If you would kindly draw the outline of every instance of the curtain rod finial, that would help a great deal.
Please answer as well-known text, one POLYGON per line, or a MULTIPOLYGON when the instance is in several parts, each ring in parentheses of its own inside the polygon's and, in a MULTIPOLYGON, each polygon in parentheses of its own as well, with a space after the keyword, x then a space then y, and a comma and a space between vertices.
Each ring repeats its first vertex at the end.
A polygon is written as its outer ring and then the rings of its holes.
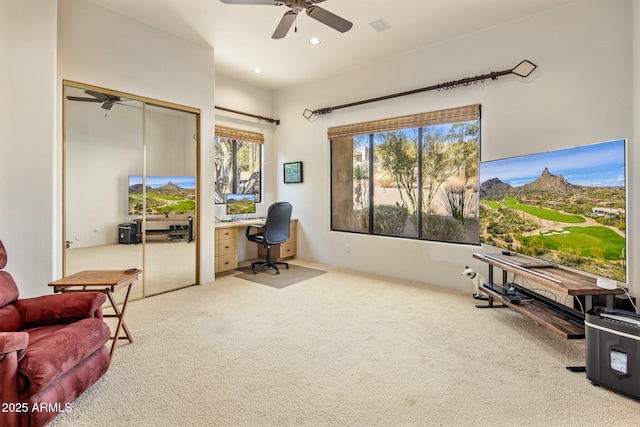
POLYGON ((531 62, 527 60, 524 60, 511 70, 512 73, 522 77, 526 77, 530 75, 537 67, 536 65, 531 62))

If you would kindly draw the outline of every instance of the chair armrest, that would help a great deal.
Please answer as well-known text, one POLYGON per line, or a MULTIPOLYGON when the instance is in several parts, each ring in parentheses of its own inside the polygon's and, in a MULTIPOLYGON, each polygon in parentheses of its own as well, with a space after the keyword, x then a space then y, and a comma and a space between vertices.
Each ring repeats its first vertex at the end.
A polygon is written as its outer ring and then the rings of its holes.
POLYGON ((261 233, 259 231, 255 233, 250 233, 250 231, 253 227, 254 228, 258 230, 262 230, 264 229, 264 225, 258 225, 252 224, 254 225, 248 225, 245 232, 246 237, 248 237, 253 234, 257 234, 261 233))
POLYGON ((29 340, 29 336, 27 332, 0 332, 0 360, 4 359, 4 355, 10 353, 23 351, 27 348, 29 340))
POLYGON ((83 318, 89 318, 93 317, 102 318, 102 306, 106 300, 106 295, 99 292, 70 292, 24 299, 16 301, 15 306, 20 314, 23 324, 23 329, 54 324, 68 324, 83 318))

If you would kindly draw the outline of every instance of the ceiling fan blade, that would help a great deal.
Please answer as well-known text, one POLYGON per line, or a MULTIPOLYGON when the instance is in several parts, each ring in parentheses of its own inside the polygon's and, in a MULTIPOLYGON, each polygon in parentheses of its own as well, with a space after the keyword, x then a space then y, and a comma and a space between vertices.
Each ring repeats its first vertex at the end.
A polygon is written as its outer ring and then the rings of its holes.
POLYGON ((306 11, 307 15, 316 20, 342 33, 349 31, 352 27, 352 23, 324 9, 317 6, 309 6, 306 11))
POLYGON ((293 11, 287 11, 283 16, 272 36, 273 39, 280 39, 285 37, 296 18, 297 17, 297 13, 293 11))
POLYGON ((220 0, 222 3, 227 4, 236 4, 259 5, 272 5, 279 6, 283 5, 284 1, 272 0, 220 0))
POLYGON ((94 97, 98 100, 102 102, 106 102, 110 99, 108 95, 98 92, 90 90, 85 90, 85 93, 94 97))
POLYGON ((75 101, 90 102, 104 102, 95 98, 88 98, 73 96, 67 96, 66 99, 69 100, 75 101))
POLYGON ((102 108, 106 110, 110 110, 113 106, 114 105, 114 101, 106 101, 108 102, 104 102, 101 107, 102 108))

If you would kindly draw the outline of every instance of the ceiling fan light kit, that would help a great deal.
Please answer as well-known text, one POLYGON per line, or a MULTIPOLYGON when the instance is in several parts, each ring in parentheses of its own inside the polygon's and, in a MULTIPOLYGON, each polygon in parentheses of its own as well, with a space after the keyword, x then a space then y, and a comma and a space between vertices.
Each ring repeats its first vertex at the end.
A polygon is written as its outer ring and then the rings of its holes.
POLYGON ((222 3, 240 5, 265 5, 280 6, 285 5, 291 9, 284 14, 274 32, 272 36, 273 39, 280 39, 285 37, 296 20, 298 13, 304 10, 308 16, 342 33, 349 31, 353 25, 351 22, 316 5, 318 3, 324 2, 326 0, 227 0, 220 0, 222 3))

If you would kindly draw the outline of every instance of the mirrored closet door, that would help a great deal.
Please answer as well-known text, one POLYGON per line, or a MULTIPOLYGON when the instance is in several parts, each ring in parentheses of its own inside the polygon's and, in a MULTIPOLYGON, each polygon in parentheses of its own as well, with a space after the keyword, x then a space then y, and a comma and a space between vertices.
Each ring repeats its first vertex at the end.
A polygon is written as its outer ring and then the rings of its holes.
POLYGON ((63 135, 64 158, 63 177, 63 228, 65 243, 64 276, 83 270, 124 269, 136 267, 144 271, 133 288, 131 298, 140 298, 192 285, 198 283, 197 243, 198 110, 78 83, 64 81, 63 135))

